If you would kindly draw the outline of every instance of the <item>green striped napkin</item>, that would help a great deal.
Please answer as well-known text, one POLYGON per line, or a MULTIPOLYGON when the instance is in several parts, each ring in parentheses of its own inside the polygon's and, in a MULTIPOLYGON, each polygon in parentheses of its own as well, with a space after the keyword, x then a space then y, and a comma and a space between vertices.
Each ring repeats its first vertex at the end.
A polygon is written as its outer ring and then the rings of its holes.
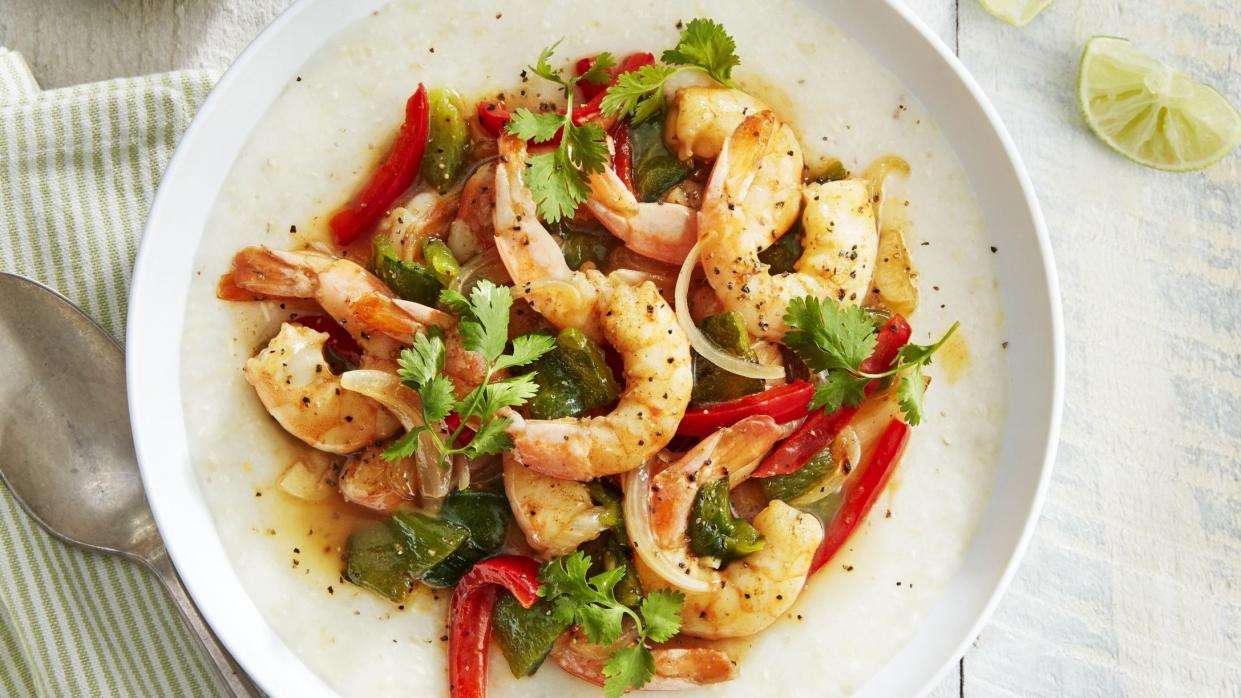
MULTIPOLYGON (((216 77, 215 72, 189 71, 41 91, 20 55, 0 47, 0 269, 34 278, 56 289, 83 308, 119 341, 123 338, 129 279, 142 226, 159 178, 179 138, 216 77)), ((131 561, 77 550, 49 536, 27 517, 4 487, 0 487, 0 544, 4 557, 0 570, 0 693, 6 696, 197 696, 222 695, 198 646, 153 575, 131 561)))

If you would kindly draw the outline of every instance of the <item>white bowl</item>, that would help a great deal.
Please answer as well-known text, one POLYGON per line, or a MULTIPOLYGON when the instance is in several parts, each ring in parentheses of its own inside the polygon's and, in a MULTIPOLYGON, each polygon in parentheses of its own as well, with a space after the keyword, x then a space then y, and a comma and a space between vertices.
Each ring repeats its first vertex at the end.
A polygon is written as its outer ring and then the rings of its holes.
MULTIPOLYGON (((935 685, 976 636, 1011 577, 1033 529, 1054 456, 1060 420, 1063 379, 1060 301, 1049 242, 1031 184, 1008 134, 979 87, 941 41, 897 0, 821 0, 809 4, 826 14, 897 76, 928 108, 960 158, 978 196, 994 243, 1006 252, 996 258, 1010 340, 1010 407, 992 496, 960 572, 908 642, 858 693, 864 696, 916 695, 935 685)), ((332 695, 330 689, 285 646, 251 601, 230 566, 192 466, 188 450, 180 385, 180 350, 192 264, 212 204, 251 130, 300 66, 340 30, 383 4, 386 0, 300 0, 269 26, 233 64, 195 117, 163 176, 139 252, 131 293, 127 343, 128 396, 134 437, 149 500, 174 562, 205 617, 236 658, 266 692, 274 696, 332 695)))

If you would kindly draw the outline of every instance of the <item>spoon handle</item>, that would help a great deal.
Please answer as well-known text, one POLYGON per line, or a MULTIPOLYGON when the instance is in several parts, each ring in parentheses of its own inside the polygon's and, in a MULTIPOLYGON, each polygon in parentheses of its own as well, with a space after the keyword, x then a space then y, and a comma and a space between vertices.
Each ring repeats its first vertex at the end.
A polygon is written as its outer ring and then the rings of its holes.
POLYGON ((245 673, 236 663, 211 629, 192 600, 162 545, 160 549, 146 561, 160 579, 192 631, 197 636, 212 662, 217 675, 233 698, 260 698, 264 695, 249 679, 245 673))

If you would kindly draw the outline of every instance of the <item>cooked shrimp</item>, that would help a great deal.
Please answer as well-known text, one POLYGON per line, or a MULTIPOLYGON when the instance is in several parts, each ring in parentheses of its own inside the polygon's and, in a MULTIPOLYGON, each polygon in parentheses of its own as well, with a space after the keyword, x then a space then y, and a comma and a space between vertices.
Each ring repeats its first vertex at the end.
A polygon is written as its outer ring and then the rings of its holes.
MULTIPOLYGON (((691 689, 697 686, 733 680, 738 674, 736 662, 722 650, 706 647, 657 647, 652 650, 655 672, 651 680, 642 687, 644 691, 662 691, 691 689)), ((566 672, 593 684, 603 685, 605 678, 603 670, 608 660, 617 649, 634 644, 635 638, 632 632, 626 634, 613 646, 601 646, 589 642, 580 629, 574 628, 560 636, 553 648, 550 657, 566 672)))
POLYGON ((486 249, 493 247, 495 234, 494 221, 495 196, 494 191, 496 166, 494 162, 488 162, 478 167, 464 182, 456 217, 449 228, 447 243, 458 260, 468 260, 486 249))
POLYGON ((313 299, 355 338, 364 351, 363 366, 391 366, 400 347, 399 342, 385 335, 368 331, 367 327, 355 314, 353 304, 369 292, 391 297, 391 291, 376 277, 355 262, 312 251, 281 251, 259 246, 245 248, 236 254, 233 261, 232 280, 239 288, 268 297, 313 299))
POLYGON ((352 306, 355 316, 369 330, 385 334, 407 345, 412 344, 416 336, 430 327, 436 327, 442 330, 445 347, 445 361, 444 372, 453 380, 458 398, 463 397, 485 380, 487 367, 486 360, 482 355, 465 349, 457 329, 457 320, 454 316, 434 308, 373 292, 359 297, 352 306))
POLYGON ((333 453, 351 453, 393 434, 400 424, 374 400, 341 388, 339 377, 332 373, 323 355, 324 345, 330 335, 299 325, 286 323, 263 350, 246 362, 243 372, 246 379, 254 388, 264 406, 286 431, 315 448, 333 453))
MULTIPOLYGON (((765 142, 766 147, 744 163, 745 170, 734 172, 745 178, 746 195, 728 203, 736 205, 746 241, 763 245, 753 254, 769 246, 796 223, 800 201, 800 184, 804 163, 801 146, 792 128, 777 119, 773 132, 765 142)), ((747 118, 771 109, 759 100, 739 90, 715 87, 689 87, 677 91, 667 117, 665 133, 670 145, 681 159, 693 157, 709 160, 720 158, 726 142, 747 118)), ((715 221, 699 216, 700 233, 710 231, 715 221)))
POLYGON ((503 454, 503 475, 505 491, 516 522, 532 548, 546 557, 558 557, 571 553, 581 544, 595 538, 607 528, 602 518, 606 512, 604 508, 595 505, 585 484, 551 477, 540 474, 522 464, 511 451, 503 454))
POLYGON ((669 443, 687 406, 692 388, 689 342, 668 305, 651 282, 636 283, 631 273, 571 272, 553 238, 538 221, 533 198, 522 179, 525 166, 525 142, 507 135, 500 140, 501 164, 496 170, 496 248, 527 302, 557 328, 576 327, 592 338, 606 340, 622 356, 624 387, 614 411, 604 417, 525 420, 515 415, 510 430, 518 457, 533 470, 555 477, 583 481, 634 469, 669 443))
POLYGON ((807 295, 850 300, 850 294, 864 295, 870 272, 857 265, 873 263, 874 241, 866 245, 866 239, 876 240, 874 209, 863 183, 839 182, 811 187, 806 249, 794 273, 772 276, 757 254, 775 242, 779 234, 771 222, 777 214, 769 206, 778 196, 774 191, 798 191, 800 152, 791 157, 776 137, 782 126, 773 112, 765 111, 747 117, 725 143, 709 180, 700 217, 701 261, 708 283, 714 288, 725 309, 739 312, 745 318, 749 332, 761 339, 780 341, 786 330, 783 318, 790 299, 807 295), (785 171, 793 159, 797 162, 797 176, 785 171), (780 174, 763 174, 770 167, 780 174))
POLYGON ((626 477, 626 522, 636 555, 635 563, 645 588, 675 588, 685 593, 682 633, 710 639, 749 636, 767 627, 793 604, 805 581, 813 555, 823 536, 822 527, 815 518, 774 500, 755 517, 753 524, 765 541, 763 548, 718 570, 691 554, 687 533, 688 521, 696 494, 702 485, 727 475, 732 487, 745 480, 757 462, 783 434, 781 428, 769 417, 752 417, 715 433, 651 479, 643 468, 626 477))
POLYGON ((444 238, 458 210, 459 194, 441 195, 431 189, 417 194, 402 206, 392 209, 380 223, 375 235, 386 236, 392 244, 399 258, 406 260, 415 260, 422 240, 429 237, 444 238))
POLYGON ((671 264, 678 264, 684 260, 696 241, 697 211, 681 204, 657 202, 644 204, 638 200, 612 168, 608 167, 601 172, 590 175, 590 185, 592 193, 585 205, 598 221, 630 249, 642 255, 671 264))
POLYGON ((413 498, 416 491, 409 479, 414 473, 400 461, 391 462, 380 457, 384 450, 381 446, 371 445, 347 461, 338 478, 338 490, 346 501, 380 512, 390 512, 413 498))

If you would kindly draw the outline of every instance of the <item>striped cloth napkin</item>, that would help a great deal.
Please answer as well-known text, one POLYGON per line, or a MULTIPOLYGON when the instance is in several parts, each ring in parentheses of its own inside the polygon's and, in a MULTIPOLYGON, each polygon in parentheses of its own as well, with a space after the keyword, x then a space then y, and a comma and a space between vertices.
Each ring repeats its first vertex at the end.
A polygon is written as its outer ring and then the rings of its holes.
MULTIPOLYGON (((187 71, 41 91, 20 55, 0 47, 0 269, 32 277, 58 290, 85 310, 119 341, 123 339, 129 280, 140 234, 157 182, 183 130, 215 80, 215 72, 187 71)), ((48 535, 26 516, 5 487, 0 487, 0 686, 4 696, 223 696, 198 646, 154 576, 133 562, 72 548, 48 535)))

